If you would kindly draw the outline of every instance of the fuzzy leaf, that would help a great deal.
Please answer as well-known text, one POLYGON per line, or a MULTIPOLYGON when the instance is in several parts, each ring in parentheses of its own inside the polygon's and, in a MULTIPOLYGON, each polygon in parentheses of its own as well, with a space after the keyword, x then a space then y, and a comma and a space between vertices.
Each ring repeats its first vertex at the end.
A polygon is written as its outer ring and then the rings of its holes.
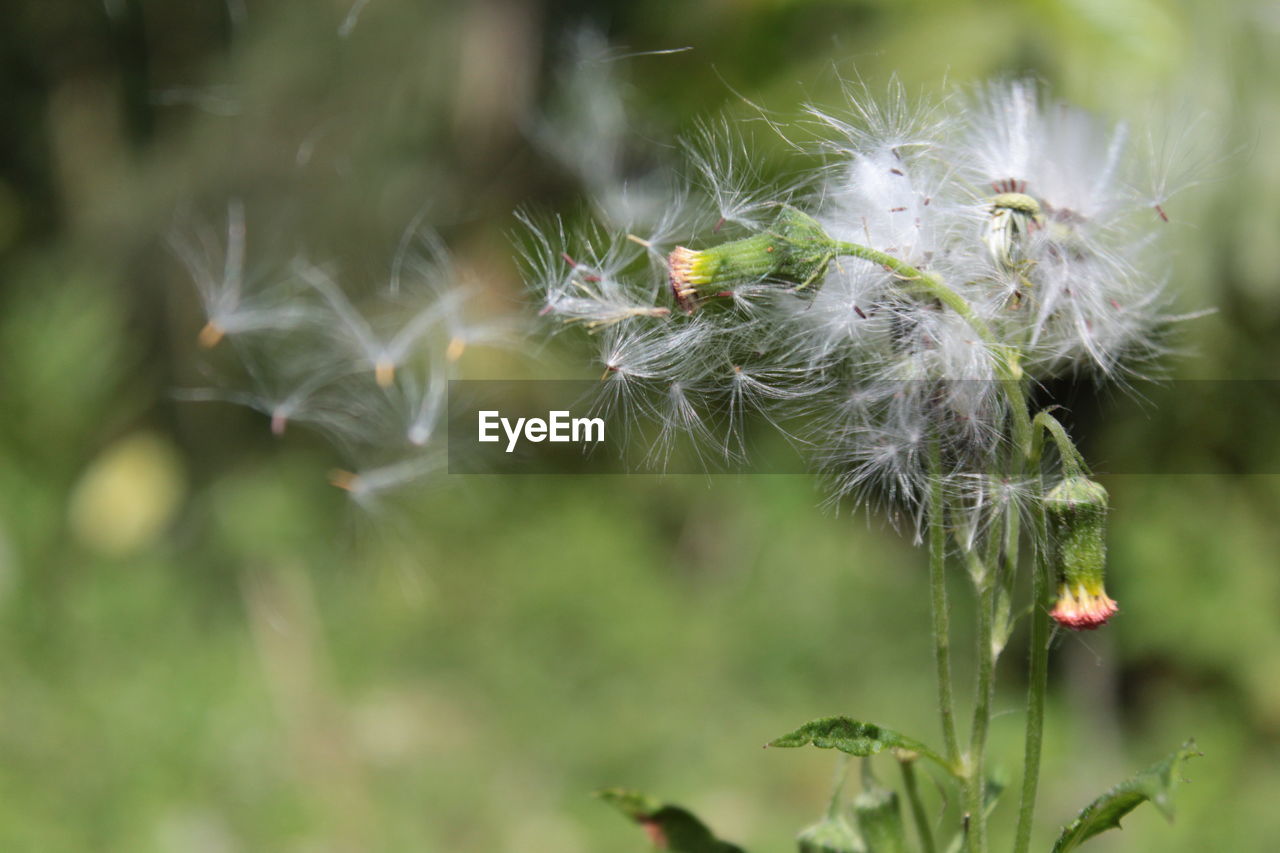
POLYGON ((792 748, 810 744, 823 749, 834 748, 854 756, 865 757, 877 754, 887 748, 896 748, 918 753, 930 759, 952 773, 954 769, 939 755, 920 742, 888 729, 846 717, 839 716, 814 720, 794 731, 769 742, 766 746, 792 748))
POLYGON ((1089 804, 1070 825, 1064 828, 1053 849, 1053 853, 1066 853, 1090 838, 1106 830, 1120 827, 1120 820, 1141 803, 1150 801, 1171 821, 1173 817, 1172 792, 1181 779, 1178 772, 1185 761, 1200 754, 1195 750, 1194 741, 1188 741, 1183 747, 1136 776, 1118 785, 1089 804))
POLYGON ((720 840, 694 815, 681 807, 663 804, 652 798, 637 792, 620 789, 610 789, 597 792, 597 796, 643 827, 656 848, 674 853, 746 853, 740 847, 720 840))

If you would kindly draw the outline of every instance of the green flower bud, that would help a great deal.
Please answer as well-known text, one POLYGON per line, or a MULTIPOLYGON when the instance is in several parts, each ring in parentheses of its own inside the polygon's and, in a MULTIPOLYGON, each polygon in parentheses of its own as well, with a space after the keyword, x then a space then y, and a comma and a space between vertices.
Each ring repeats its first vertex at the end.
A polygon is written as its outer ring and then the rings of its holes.
POLYGON ((799 853, 866 853, 866 848, 857 831, 843 815, 837 814, 826 818, 802 831, 797 839, 799 853))
POLYGON ((1116 603, 1106 595, 1104 586, 1105 564, 1105 519, 1108 505, 1106 490, 1099 484, 1083 476, 1073 476, 1056 485, 1045 495, 1045 505, 1050 521, 1054 562, 1059 574, 1059 597, 1051 614, 1058 623, 1076 630, 1094 629, 1104 624, 1117 609, 1116 603))
POLYGON ((813 218, 793 207, 784 205, 770 229, 755 235, 702 250, 677 247, 668 257, 670 287, 677 304, 688 313, 693 313, 704 300, 730 292, 736 287, 767 279, 795 283, 800 290, 821 279, 835 256, 837 245, 813 218))
POLYGON ((876 786, 865 790, 854 801, 853 805, 859 828, 870 853, 907 853, 908 849, 899 800, 897 792, 876 786))

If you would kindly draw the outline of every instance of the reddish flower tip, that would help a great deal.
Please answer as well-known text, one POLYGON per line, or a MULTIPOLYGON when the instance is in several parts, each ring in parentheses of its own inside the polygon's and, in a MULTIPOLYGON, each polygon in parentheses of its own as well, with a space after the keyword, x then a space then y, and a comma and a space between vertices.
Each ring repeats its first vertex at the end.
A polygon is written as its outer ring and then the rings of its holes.
POLYGON ((660 849, 666 849, 668 846, 668 840, 666 834, 659 822, 650 818, 643 818, 639 822, 653 845, 660 849))
POLYGON ((1078 586, 1072 591, 1064 584, 1060 590, 1059 597, 1051 615, 1059 624, 1074 630, 1093 630, 1105 624, 1118 609, 1116 602, 1106 595, 1105 591, 1100 587, 1095 591, 1088 591, 1082 586, 1078 586))

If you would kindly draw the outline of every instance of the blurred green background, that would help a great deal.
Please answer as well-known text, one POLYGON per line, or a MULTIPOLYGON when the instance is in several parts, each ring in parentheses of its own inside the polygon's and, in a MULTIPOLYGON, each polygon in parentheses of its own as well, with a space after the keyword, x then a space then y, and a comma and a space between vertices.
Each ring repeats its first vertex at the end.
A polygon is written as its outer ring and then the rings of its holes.
MULTIPOLYGON (((1185 328, 1178 377, 1276 379, 1280 325, 1280 10, 1271 2, 824 0, 407 2, 35 2, 11 5, 0 33, 0 847, 3 851, 644 851, 644 839, 588 795, 602 785, 634 786, 694 807, 725 836, 758 851, 780 850, 823 809, 833 758, 817 751, 760 751, 759 744, 817 715, 846 713, 935 739, 923 555, 880 521, 821 512, 816 488, 806 477, 475 477, 441 483, 371 517, 324 483, 339 456, 301 429, 274 440, 261 417, 231 407, 175 402, 172 389, 208 383, 194 339, 202 321, 189 279, 162 242, 180 209, 220 221, 232 196, 247 204, 251 266, 283 262, 306 245, 376 282, 403 228, 424 205, 466 274, 499 304, 522 299, 510 237, 515 207, 573 208, 584 188, 529 140, 584 23, 624 51, 693 50, 611 62, 631 116, 636 159, 663 157, 700 116, 754 114, 743 99, 792 117, 804 101, 837 105, 841 77, 859 76, 876 92, 895 72, 912 93, 1004 74, 1037 74, 1061 97, 1107 115, 1196 125, 1203 140, 1201 182, 1166 205, 1177 231, 1171 286, 1182 309, 1219 308, 1185 328)), ((1238 475, 1112 477, 1111 590, 1124 609, 1107 631, 1058 641, 1036 850, 1092 796, 1194 736, 1206 755, 1192 764, 1175 827, 1141 811, 1094 850, 1272 851, 1280 834, 1280 478, 1247 472, 1277 470, 1276 416, 1246 398, 1219 410, 1076 413, 1106 455, 1215 453, 1215 466, 1238 475)), ((1003 659, 993 758, 1017 781, 1024 662, 1016 649, 1003 659)), ((786 160, 777 142, 760 135, 762 170, 786 160)), ((1012 799, 1000 805, 996 825, 1011 825, 1012 799)))

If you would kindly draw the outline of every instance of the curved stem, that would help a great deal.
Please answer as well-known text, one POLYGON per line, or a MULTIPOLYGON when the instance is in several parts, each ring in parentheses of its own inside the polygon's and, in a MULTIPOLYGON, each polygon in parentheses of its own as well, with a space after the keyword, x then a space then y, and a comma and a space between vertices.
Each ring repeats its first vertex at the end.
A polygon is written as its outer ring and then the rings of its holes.
MULTIPOLYGON (((1067 476, 1078 476, 1087 472, 1087 466, 1083 457, 1061 423, 1047 410, 1043 410, 1034 417, 1033 426, 1041 429, 1053 438, 1063 466, 1064 472, 1067 476)), ((1033 453, 1038 459, 1039 453, 1040 434, 1036 433, 1033 453)))
POLYGON ((841 241, 836 243, 836 251, 841 255, 853 256, 881 266, 905 281, 910 282, 960 315, 974 330, 983 341, 989 344, 996 344, 995 339, 986 323, 976 315, 969 303, 955 291, 945 285, 938 276, 923 272, 894 256, 878 250, 856 244, 841 241))
POLYGON ((883 267, 904 281, 909 282, 959 315, 994 352, 996 373, 1011 407, 1012 428, 1014 445, 1025 450, 1029 447, 1032 434, 1031 421, 1026 409, 1026 397, 1018 350, 997 340, 988 326, 961 295, 945 284, 941 278, 933 274, 924 272, 887 253, 857 244, 838 241, 834 245, 837 254, 856 257, 883 267))
POLYGON ((940 716, 947 761, 953 766, 958 766, 959 755, 951 677, 949 623, 949 608, 947 598, 945 565, 946 537, 941 468, 941 451, 937 437, 930 440, 929 451, 929 480, 928 511, 932 630, 940 716))

